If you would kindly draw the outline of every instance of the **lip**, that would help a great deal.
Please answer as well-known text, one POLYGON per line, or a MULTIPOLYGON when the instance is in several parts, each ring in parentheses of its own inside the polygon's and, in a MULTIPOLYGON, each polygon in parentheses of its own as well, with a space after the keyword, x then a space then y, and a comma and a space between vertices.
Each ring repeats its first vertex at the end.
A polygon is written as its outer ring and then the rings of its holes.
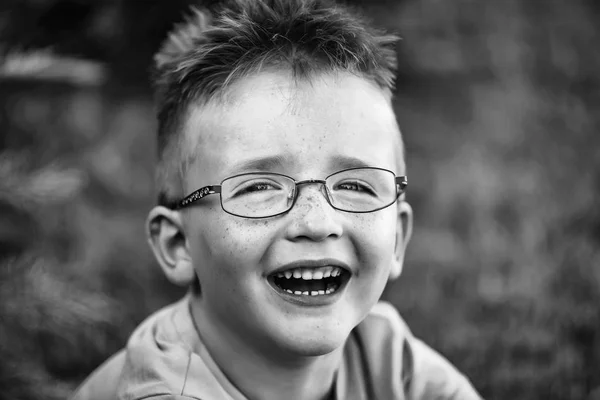
POLYGON ((348 285, 347 281, 346 283, 332 294, 326 295, 313 296, 305 295, 300 296, 287 293, 276 288, 270 284, 269 285, 274 292, 288 302, 299 306, 310 307, 318 307, 327 306, 336 303, 341 297, 345 291, 348 285))
POLYGON ((274 292, 288 302, 300 306, 316 307, 327 306, 333 304, 339 300, 345 291, 352 276, 352 271, 348 264, 337 259, 329 258, 324 259, 310 260, 300 260, 289 263, 277 268, 267 275, 267 280, 269 285, 274 292), (342 268, 346 275, 343 280, 342 284, 334 293, 327 295, 309 296, 311 295, 296 295, 283 291, 273 283, 273 278, 274 274, 291 269, 300 268, 312 268, 325 267, 332 266, 342 268))
POLYGON ((307 260, 300 260, 289 263, 279 267, 268 274, 269 275, 273 275, 277 273, 292 269, 299 268, 314 268, 330 266, 338 267, 343 269, 352 275, 352 271, 348 264, 344 262, 337 259, 331 258, 323 258, 325 259, 307 260))

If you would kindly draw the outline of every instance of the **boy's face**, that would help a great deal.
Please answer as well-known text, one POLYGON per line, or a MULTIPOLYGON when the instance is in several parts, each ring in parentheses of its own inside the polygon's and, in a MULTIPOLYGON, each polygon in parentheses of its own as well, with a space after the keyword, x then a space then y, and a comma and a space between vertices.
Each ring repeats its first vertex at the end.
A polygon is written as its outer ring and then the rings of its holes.
MULTIPOLYGON (((249 219, 230 215, 222 210, 218 195, 207 196, 183 212, 186 245, 201 286, 201 295, 194 305, 205 319, 199 323, 211 324, 226 336, 237 335, 258 348, 275 348, 291 354, 318 355, 330 352, 342 345, 352 329, 363 319, 380 297, 393 267, 399 268, 407 239, 402 224, 411 218, 409 205, 396 203, 377 212, 361 214, 337 211, 328 204, 318 184, 300 185, 297 201, 289 213, 264 219, 249 219), (319 262, 345 268, 345 285, 332 295, 313 300, 283 292, 273 284, 273 273, 290 264, 300 266, 312 262, 319 262)), ((381 90, 364 79, 348 74, 324 75, 307 82, 295 82, 284 72, 264 72, 236 82, 229 90, 225 98, 191 110, 186 127, 186 147, 196 154, 184 179, 186 193, 207 185, 219 184, 224 178, 247 172, 264 171, 285 174, 297 180, 322 179, 335 172, 351 167, 368 166, 384 168, 403 176, 398 128, 389 100, 381 90)))

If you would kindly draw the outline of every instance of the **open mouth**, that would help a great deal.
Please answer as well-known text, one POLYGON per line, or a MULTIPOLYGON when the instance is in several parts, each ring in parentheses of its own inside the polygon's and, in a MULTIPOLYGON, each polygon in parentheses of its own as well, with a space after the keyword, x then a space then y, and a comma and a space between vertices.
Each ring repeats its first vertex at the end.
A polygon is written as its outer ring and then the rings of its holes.
POLYGON ((303 267, 295 268, 275 273, 269 276, 269 280, 276 288, 289 294, 300 296, 323 296, 330 295, 340 290, 348 281, 350 277, 350 272, 343 268, 335 266, 324 266, 326 267, 307 268, 303 267))

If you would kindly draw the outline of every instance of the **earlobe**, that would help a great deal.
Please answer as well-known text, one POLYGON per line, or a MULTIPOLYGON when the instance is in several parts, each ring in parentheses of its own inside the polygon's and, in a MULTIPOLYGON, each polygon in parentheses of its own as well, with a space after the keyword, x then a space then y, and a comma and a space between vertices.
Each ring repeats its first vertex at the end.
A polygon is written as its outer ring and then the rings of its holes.
POLYGON ((398 216, 397 223, 395 252, 389 278, 391 280, 397 279, 401 274, 403 267, 405 251, 412 235, 413 215, 411 206, 405 201, 401 200, 398 204, 398 216))
POLYGON ((149 214, 146 223, 146 232, 148 242, 158 262, 169 280, 176 285, 184 286, 188 286, 193 283, 196 278, 191 257, 188 248, 182 222, 180 213, 162 206, 157 206, 152 209, 149 214))

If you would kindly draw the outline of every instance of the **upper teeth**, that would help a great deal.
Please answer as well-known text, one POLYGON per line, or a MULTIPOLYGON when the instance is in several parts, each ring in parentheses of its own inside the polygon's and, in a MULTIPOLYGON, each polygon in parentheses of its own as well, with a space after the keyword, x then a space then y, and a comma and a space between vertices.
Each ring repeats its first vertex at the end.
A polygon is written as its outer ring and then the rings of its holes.
POLYGON ((342 269, 338 267, 326 266, 327 267, 307 268, 296 268, 277 273, 276 277, 290 279, 293 277, 297 279, 310 280, 318 280, 329 277, 334 277, 338 276, 342 273, 342 269))

